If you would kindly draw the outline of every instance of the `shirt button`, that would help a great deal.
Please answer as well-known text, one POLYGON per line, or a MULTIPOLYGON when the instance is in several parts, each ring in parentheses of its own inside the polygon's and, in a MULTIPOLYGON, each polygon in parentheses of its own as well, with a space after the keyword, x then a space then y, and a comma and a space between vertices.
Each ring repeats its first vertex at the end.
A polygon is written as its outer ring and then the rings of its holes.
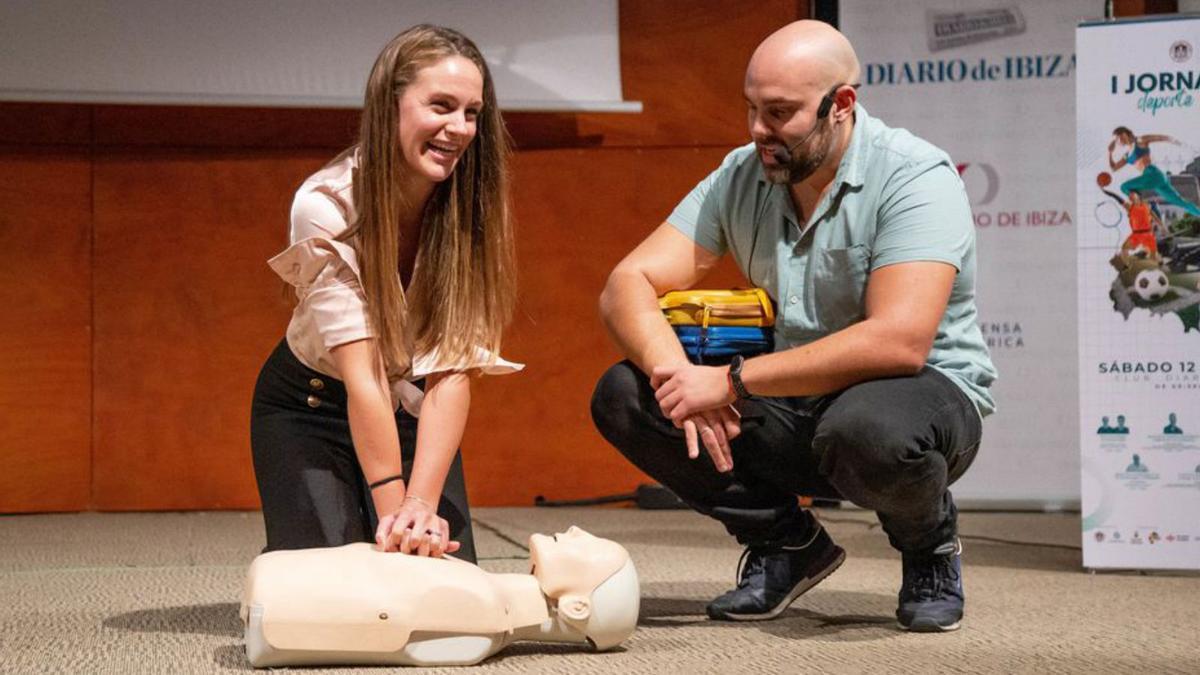
POLYGON ((798 303, 800 299, 796 296, 794 295, 789 298, 788 302, 790 305, 794 305, 798 303))
POLYGON ((322 390, 324 388, 324 384, 322 380, 318 378, 312 378, 309 382, 311 388, 318 391, 322 390))
POLYGON ((312 408, 316 408, 319 407, 321 402, 319 398, 314 395, 309 395, 307 398, 307 405, 312 408))

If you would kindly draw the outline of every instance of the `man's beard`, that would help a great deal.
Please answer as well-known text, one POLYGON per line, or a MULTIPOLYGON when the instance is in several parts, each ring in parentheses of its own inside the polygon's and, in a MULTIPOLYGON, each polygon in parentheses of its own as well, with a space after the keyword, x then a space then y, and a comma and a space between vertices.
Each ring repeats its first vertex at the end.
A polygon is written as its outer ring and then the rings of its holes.
POLYGON ((789 153, 790 161, 786 166, 764 166, 764 175, 769 182, 776 184, 796 184, 808 178, 823 164, 830 152, 834 135, 832 126, 827 124, 828 116, 816 122, 820 127, 811 137, 789 153))

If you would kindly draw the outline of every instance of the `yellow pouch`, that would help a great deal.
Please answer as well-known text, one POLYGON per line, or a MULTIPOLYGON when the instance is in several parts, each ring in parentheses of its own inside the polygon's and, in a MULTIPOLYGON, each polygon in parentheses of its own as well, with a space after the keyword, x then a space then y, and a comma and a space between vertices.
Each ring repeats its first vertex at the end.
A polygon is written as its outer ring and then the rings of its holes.
POLYGON ((659 305, 670 325, 770 327, 774 325, 774 310, 770 298, 762 288, 701 290, 696 289, 669 292, 659 298, 659 305))

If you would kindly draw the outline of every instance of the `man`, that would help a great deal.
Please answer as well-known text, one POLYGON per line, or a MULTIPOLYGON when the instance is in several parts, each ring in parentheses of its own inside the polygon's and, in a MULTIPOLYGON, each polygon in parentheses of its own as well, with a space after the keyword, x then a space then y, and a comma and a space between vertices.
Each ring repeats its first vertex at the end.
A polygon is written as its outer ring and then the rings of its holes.
POLYGON ((614 339, 629 360, 610 368, 598 384, 591 409, 601 433, 627 457, 698 511, 720 520, 746 549, 738 586, 712 601, 706 610, 712 619, 770 619, 840 565, 845 555, 795 495, 839 497, 876 511, 891 543, 903 554, 903 578, 897 615, 901 628, 922 631, 954 630, 962 617, 963 598, 955 506, 947 487, 969 467, 979 444, 982 416, 994 410, 987 388, 996 376, 975 320, 973 221, 961 181, 947 154, 901 130, 889 129, 857 105, 858 60, 846 37, 820 21, 798 21, 769 36, 752 55, 744 84, 752 143, 734 151, 680 203, 670 217, 613 270, 601 298, 601 313, 614 339), (717 367, 691 365, 656 304, 658 294, 693 286, 728 252, 753 284, 766 288, 777 305, 776 352, 717 367))

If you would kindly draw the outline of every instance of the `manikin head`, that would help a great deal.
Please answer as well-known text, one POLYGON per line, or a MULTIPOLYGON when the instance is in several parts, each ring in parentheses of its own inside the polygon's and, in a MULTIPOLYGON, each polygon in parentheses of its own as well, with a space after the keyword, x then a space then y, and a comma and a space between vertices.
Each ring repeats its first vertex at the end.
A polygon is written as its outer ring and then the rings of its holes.
POLYGON ((620 644, 633 633, 638 617, 640 594, 636 572, 627 551, 617 543, 596 537, 573 525, 565 532, 551 536, 536 534, 530 536, 531 572, 537 579, 543 593, 556 603, 558 614, 566 623, 586 636, 596 649, 605 650, 620 644))
POLYGON ((852 46, 840 32, 823 22, 803 20, 785 26, 766 38, 754 52, 747 69, 744 86, 750 134, 756 145, 767 179, 774 183, 800 183, 820 170, 834 172, 849 137, 860 67, 852 46), (781 148, 789 151, 790 161, 783 165, 776 152, 781 148), (826 95, 832 100, 824 116, 817 116, 826 95))

